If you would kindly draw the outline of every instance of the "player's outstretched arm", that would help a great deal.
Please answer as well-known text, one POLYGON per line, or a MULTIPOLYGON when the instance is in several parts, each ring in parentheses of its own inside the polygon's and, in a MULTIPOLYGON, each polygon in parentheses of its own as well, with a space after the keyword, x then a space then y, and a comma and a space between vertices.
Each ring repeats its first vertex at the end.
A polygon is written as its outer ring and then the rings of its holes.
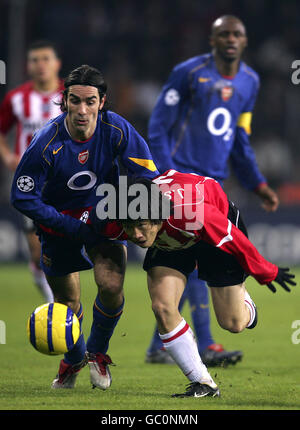
POLYGON ((278 268, 278 273, 274 281, 267 284, 267 286, 274 294, 276 291, 276 289, 273 283, 274 282, 278 283, 284 289, 289 292, 291 291, 288 285, 296 286, 296 282, 292 280, 295 278, 295 275, 289 272, 290 268, 278 268))
POLYGON ((289 268, 280 268, 265 259, 258 251, 255 247, 244 234, 215 208, 210 205, 206 205, 206 215, 204 224, 204 228, 202 232, 204 239, 218 247, 224 251, 234 255, 246 272, 252 275, 260 284, 265 285, 273 292, 277 292, 273 282, 277 283, 287 291, 291 291, 289 286, 296 286, 294 279, 295 275, 289 272, 289 268))
POLYGON ((79 220, 59 212, 54 207, 44 202, 42 198, 42 190, 51 173, 51 166, 45 160, 43 156, 43 146, 35 137, 31 144, 25 152, 18 166, 13 179, 11 191, 11 203, 16 209, 36 222, 36 224, 40 224, 48 228, 54 229, 55 231, 66 235, 70 237, 77 237, 79 229, 83 223, 79 220))
POLYGON ((244 269, 244 271, 254 277, 260 284, 265 285, 274 280, 278 272, 278 267, 264 258, 248 238, 244 234, 241 230, 234 225, 218 208, 210 204, 204 204, 204 211, 205 216, 204 221, 204 226, 201 232, 202 239, 228 253, 233 255, 244 269))

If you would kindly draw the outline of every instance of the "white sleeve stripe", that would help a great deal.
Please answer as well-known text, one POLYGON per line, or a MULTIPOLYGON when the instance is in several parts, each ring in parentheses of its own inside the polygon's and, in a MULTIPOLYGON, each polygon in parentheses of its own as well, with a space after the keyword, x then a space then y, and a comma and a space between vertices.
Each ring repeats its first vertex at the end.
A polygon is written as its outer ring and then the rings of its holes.
POLYGON ((223 238, 216 246, 216 247, 220 247, 225 243, 230 241, 234 239, 233 238, 231 234, 232 224, 230 220, 228 220, 228 227, 227 229, 228 235, 223 238))
POLYGON ((236 227, 238 227, 239 216, 240 214, 239 209, 237 212, 236 224, 235 222, 236 227))

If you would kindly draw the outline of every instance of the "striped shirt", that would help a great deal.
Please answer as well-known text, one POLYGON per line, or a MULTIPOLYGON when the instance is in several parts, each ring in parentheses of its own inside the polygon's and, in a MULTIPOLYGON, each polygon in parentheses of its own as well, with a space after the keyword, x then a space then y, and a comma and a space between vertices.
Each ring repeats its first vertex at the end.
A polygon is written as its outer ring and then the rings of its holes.
POLYGON ((21 157, 30 143, 33 134, 51 119, 58 116, 61 113, 60 106, 56 103, 61 101, 61 93, 63 90, 63 81, 60 81, 59 87, 55 92, 47 93, 39 92, 34 89, 32 81, 28 81, 7 93, 0 106, 0 132, 5 136, 15 124, 17 128, 16 140, 14 150, 15 154, 21 157))

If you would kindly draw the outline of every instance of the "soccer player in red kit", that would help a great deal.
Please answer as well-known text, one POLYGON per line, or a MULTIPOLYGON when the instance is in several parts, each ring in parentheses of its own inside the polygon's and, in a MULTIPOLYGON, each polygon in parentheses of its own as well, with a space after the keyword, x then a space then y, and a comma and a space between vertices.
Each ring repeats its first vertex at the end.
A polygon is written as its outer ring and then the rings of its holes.
MULTIPOLYGON (((121 216, 116 212, 116 221, 107 223, 100 233, 112 239, 129 240, 143 248, 148 248, 143 266, 147 274, 149 292, 161 339, 166 350, 190 382, 186 392, 174 396, 212 397, 219 396, 219 390, 202 361, 198 351, 193 332, 179 312, 178 306, 188 278, 197 266, 199 277, 208 283, 217 320, 222 328, 234 333, 240 332, 246 328, 253 329, 257 323, 257 312, 256 307, 245 287, 245 280, 251 274, 261 285, 267 285, 270 290, 275 292, 274 280, 286 290, 290 291, 288 284, 296 285, 288 268, 280 268, 265 259, 257 250, 247 237, 247 231, 238 209, 227 197, 218 182, 211 178, 169 170, 151 181, 143 180, 135 181, 134 186, 128 193, 127 214, 121 216), (153 192, 158 185, 162 200, 167 199, 171 202, 169 214, 163 214, 162 210, 157 211, 158 204, 153 192), (138 205, 131 196, 135 196, 139 192, 138 205), (130 212, 130 208, 139 208, 139 212, 130 212), (153 217, 153 208, 157 212, 153 217), (143 192, 141 185, 145 188, 143 192)), ((98 204, 96 209, 97 217, 101 218, 98 204)))
MULTIPOLYGON (((8 92, 4 98, 0 106, 0 157, 4 165, 10 170, 14 172, 22 156, 29 144, 33 134, 52 118, 56 117, 61 113, 59 104, 54 102, 61 102, 61 93, 63 89, 63 83, 59 76, 61 64, 56 48, 50 41, 36 41, 28 48, 27 55, 27 70, 30 80, 15 88, 8 92), (6 134, 16 125, 16 139, 13 151, 8 144, 6 134)), ((53 294, 40 267, 40 259, 41 247, 32 222, 29 218, 24 217, 24 228, 30 252, 30 262, 29 266, 33 276, 35 283, 41 291, 46 301, 49 302, 53 301, 53 294)))
MULTIPOLYGON (((259 170, 250 139, 252 114, 260 85, 259 75, 241 59, 248 42, 246 27, 237 16, 225 15, 216 19, 212 24, 210 38, 211 52, 195 56, 175 65, 159 96, 149 122, 149 147, 160 172, 170 169, 212 177, 222 185, 229 175, 230 167, 242 187, 257 194, 262 200, 263 208, 268 211, 275 211, 279 203, 277 194, 267 185, 267 180, 259 170)), ((196 271, 189 278, 185 291, 179 305, 181 310, 186 300, 189 302, 193 324, 201 358, 209 366, 220 366, 237 363, 244 355, 241 350, 227 351, 221 344, 216 343, 210 327, 209 293, 204 281, 199 279, 196 271)), ((165 351, 156 329, 146 353, 146 363, 173 363, 165 351)))

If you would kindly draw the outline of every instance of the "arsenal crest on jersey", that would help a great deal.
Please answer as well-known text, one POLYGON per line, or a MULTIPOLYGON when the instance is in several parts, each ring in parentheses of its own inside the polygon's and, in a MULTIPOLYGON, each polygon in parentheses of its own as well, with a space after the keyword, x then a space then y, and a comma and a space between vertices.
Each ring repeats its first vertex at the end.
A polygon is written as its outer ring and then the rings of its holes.
POLYGON ((89 155, 89 151, 87 150, 80 152, 78 156, 78 161, 82 164, 86 163, 87 159, 88 161, 89 155))
POLYGON ((221 88, 221 96, 223 100, 224 101, 226 102, 232 97, 233 93, 233 87, 231 86, 223 86, 225 87, 221 88))

